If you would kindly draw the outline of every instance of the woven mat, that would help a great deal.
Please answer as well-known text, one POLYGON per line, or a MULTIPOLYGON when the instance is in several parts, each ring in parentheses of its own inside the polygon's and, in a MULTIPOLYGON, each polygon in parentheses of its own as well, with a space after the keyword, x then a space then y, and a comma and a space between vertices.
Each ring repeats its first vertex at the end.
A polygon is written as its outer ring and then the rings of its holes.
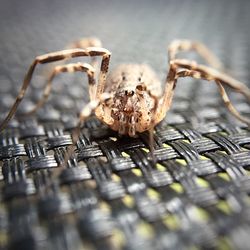
MULTIPOLYGON (((77 114, 87 101, 87 80, 80 73, 59 75, 53 84, 53 91, 47 103, 34 116, 28 117, 21 116, 40 98, 46 77, 46 67, 39 66, 25 99, 20 106, 16 117, 0 135, 1 193, 0 222, 0 249, 160 249, 250 249, 250 195, 250 133, 248 127, 231 116, 223 105, 216 84, 191 79, 179 81, 173 105, 166 117, 154 130, 156 165, 150 161, 148 134, 144 133, 137 138, 120 137, 93 116, 85 123, 74 155, 64 170, 59 167, 66 149, 72 143, 70 134, 77 121, 77 114), (59 178, 54 178, 55 171, 59 174, 59 178)), ((174 39, 186 38, 204 42, 223 62, 225 66, 239 80, 249 84, 250 44, 250 2, 229 0, 211 1, 182 0, 172 1, 114 1, 72 1, 60 0, 8 1, 1 2, 0 15, 1 48, 0 53, 0 119, 5 114, 13 102, 29 65, 37 55, 62 49, 70 42, 85 36, 98 36, 103 42, 103 46, 112 51, 111 68, 122 62, 149 63, 163 81, 167 71, 167 58, 166 47, 174 39)), ((238 94, 230 93, 230 98, 241 113, 250 117, 249 104, 238 94)), ((183 58, 200 59, 193 55, 181 54, 183 58)))

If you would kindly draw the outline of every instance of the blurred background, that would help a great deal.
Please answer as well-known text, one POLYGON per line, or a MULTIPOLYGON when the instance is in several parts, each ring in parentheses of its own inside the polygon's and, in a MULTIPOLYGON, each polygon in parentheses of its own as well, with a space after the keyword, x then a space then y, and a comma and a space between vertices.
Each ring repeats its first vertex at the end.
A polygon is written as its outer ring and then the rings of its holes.
MULTIPOLYGON (((87 36, 94 36, 100 38, 105 48, 109 49, 112 53, 111 68, 122 62, 129 62, 148 63, 155 69, 160 79, 164 80, 167 69, 167 58, 166 49, 168 44, 174 39, 189 39, 203 42, 222 60, 226 68, 237 78, 245 82, 249 82, 249 72, 246 67, 249 63, 249 28, 250 18, 248 14, 250 7, 249 1, 230 1, 226 0, 198 1, 193 0, 161 1, 142 0, 134 1, 118 1, 114 0, 100 1, 96 0, 92 1, 85 0, 63 1, 56 0, 46 1, 30 1, 26 0, 21 3, 13 0, 9 1, 1 1, 0 19, 1 45, 1 80, 2 106, 2 110, 9 107, 14 98, 10 93, 11 87, 13 96, 17 93, 28 67, 34 59, 38 55, 65 48, 71 42, 87 36)), ((33 85, 37 90, 43 86, 45 80, 38 77, 33 85)), ((60 90, 64 84, 57 84, 55 92, 61 95, 60 90)), ((36 101, 35 90, 30 89, 29 93, 33 93, 31 100, 36 101)), ((64 76, 63 79, 72 79, 72 76, 64 76)), ((194 54, 192 59, 198 59, 194 54)), ((84 82, 83 87, 87 87, 84 82)))
MULTIPOLYGON (((49 101, 33 117, 23 118, 21 114, 29 109, 40 97, 46 78, 46 66, 38 66, 27 95, 17 111, 17 119, 13 119, 8 130, 1 133, 0 156, 2 169, 1 182, 3 205, 0 210, 0 249, 183 249, 249 249, 249 187, 250 137, 248 128, 230 115, 221 102, 217 87, 213 84, 190 79, 181 80, 177 88, 173 106, 163 123, 156 128, 155 139, 158 166, 153 166, 148 159, 148 137, 143 135, 136 139, 120 138, 94 119, 87 123, 77 151, 79 164, 73 160, 59 181, 51 179, 52 169, 57 167, 65 149, 71 142, 69 134, 77 119, 77 113, 87 101, 87 81, 81 74, 64 74, 57 77, 49 101)), ((249 85, 250 79, 250 14, 250 1, 244 0, 139 0, 135 1, 107 0, 29 0, 0 0, 0 118, 2 119, 16 97, 29 66, 36 56, 61 49, 79 38, 91 36, 100 38, 104 47, 112 52, 111 69, 121 62, 146 63, 151 65, 163 83, 167 72, 167 47, 173 39, 188 39, 201 41, 215 53, 234 77, 249 85)), ((230 97, 240 112, 249 116, 249 106, 242 96, 230 92, 230 97)), ((196 54, 181 54, 182 56, 200 61, 196 54)))
POLYGON ((162 80, 165 76, 167 65, 166 47, 174 39, 180 39, 185 38, 202 41, 223 61, 226 67, 230 69, 234 76, 245 82, 249 81, 249 71, 245 70, 249 62, 249 28, 250 18, 248 14, 250 4, 243 0, 238 2, 232 1, 197 1, 193 0, 161 1, 140 0, 136 1, 115 1, 111 0, 103 1, 94 0, 74 1, 55 0, 49 1, 23 1, 22 4, 14 0, 1 2, 1 20, 0 24, 1 34, 1 80, 3 91, 13 84, 14 88, 18 89, 30 63, 38 55, 61 49, 73 41, 86 36, 95 36, 101 39, 104 47, 112 51, 111 67, 123 62, 142 62, 149 63, 157 72, 162 80))

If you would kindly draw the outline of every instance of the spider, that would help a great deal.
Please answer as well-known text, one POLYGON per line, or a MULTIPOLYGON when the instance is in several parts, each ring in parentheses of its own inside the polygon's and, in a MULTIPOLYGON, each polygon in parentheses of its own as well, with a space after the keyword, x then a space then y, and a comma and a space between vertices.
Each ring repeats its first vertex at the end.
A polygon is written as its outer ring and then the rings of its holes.
MULTIPOLYGON (((250 89, 244 84, 239 81, 222 72, 222 64, 208 48, 200 42, 185 40, 176 40, 172 42, 168 48, 168 62, 169 66, 164 89, 162 90, 161 83, 156 74, 149 66, 142 64, 123 64, 118 66, 115 70, 108 74, 111 53, 106 49, 101 47, 101 43, 99 39, 95 38, 85 38, 74 43, 68 49, 42 55, 35 58, 28 71, 25 77, 20 91, 14 103, 6 117, 0 125, 0 131, 4 129, 16 111, 19 104, 23 98, 31 80, 35 67, 39 64, 44 64, 67 59, 79 57, 92 57, 91 63, 71 63, 63 65, 58 65, 54 68, 44 89, 43 96, 29 113, 31 114, 44 104, 51 91, 52 82, 55 76, 63 72, 74 72, 78 71, 86 73, 88 78, 90 102, 81 110, 79 117, 79 127, 94 110, 96 116, 112 129, 123 135, 128 135, 133 138, 138 133, 146 131, 151 131, 151 142, 153 128, 164 118, 171 105, 176 85, 179 78, 188 77, 210 81, 214 81, 218 86, 221 97, 229 111, 236 117, 249 125, 250 121, 248 118, 242 116, 234 107, 230 101, 224 87, 226 85, 250 99, 250 89), (195 50, 210 66, 203 65, 187 59, 177 59, 177 54, 181 51, 190 51, 195 50), (98 79, 96 82, 95 67, 97 66, 96 57, 102 57, 98 79)), ((73 137, 73 141, 77 141, 77 132, 73 137)))

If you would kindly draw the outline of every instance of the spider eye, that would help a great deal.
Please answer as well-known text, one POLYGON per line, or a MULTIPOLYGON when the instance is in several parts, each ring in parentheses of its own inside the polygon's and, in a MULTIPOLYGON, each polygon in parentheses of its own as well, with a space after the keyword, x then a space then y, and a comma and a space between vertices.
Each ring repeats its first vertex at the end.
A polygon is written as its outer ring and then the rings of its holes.
POLYGON ((127 96, 132 96, 136 93, 132 90, 131 91, 125 90, 124 94, 127 96))
POLYGON ((136 89, 140 91, 145 91, 146 90, 146 86, 142 84, 140 84, 136 86, 136 89))
POLYGON ((127 79, 126 78, 124 75, 122 78, 123 81, 127 79))
POLYGON ((141 81, 141 77, 139 77, 138 79, 139 83, 141 81))

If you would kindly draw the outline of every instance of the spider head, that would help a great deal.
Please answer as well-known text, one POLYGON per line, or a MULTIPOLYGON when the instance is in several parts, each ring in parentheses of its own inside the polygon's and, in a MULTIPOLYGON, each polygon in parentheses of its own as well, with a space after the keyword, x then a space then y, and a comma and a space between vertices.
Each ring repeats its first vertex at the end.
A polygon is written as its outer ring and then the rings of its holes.
POLYGON ((113 99, 113 102, 111 106, 111 116, 114 122, 110 127, 115 130, 120 134, 127 134, 132 137, 136 136, 136 132, 142 132, 148 130, 153 124, 152 123, 153 115, 154 117, 153 111, 155 104, 155 100, 151 97, 144 84, 140 83, 133 88, 124 88, 117 91, 113 99))
POLYGON ((150 129, 150 128, 155 125, 155 112, 158 101, 151 93, 152 92, 156 96, 161 96, 161 84, 153 70, 148 66, 144 64, 121 64, 108 75, 105 88, 105 92, 111 93, 113 96, 109 102, 104 104, 103 106, 96 111, 96 116, 109 126, 112 129, 116 131, 120 134, 128 135, 132 137, 136 136, 137 131, 140 133, 150 129))

